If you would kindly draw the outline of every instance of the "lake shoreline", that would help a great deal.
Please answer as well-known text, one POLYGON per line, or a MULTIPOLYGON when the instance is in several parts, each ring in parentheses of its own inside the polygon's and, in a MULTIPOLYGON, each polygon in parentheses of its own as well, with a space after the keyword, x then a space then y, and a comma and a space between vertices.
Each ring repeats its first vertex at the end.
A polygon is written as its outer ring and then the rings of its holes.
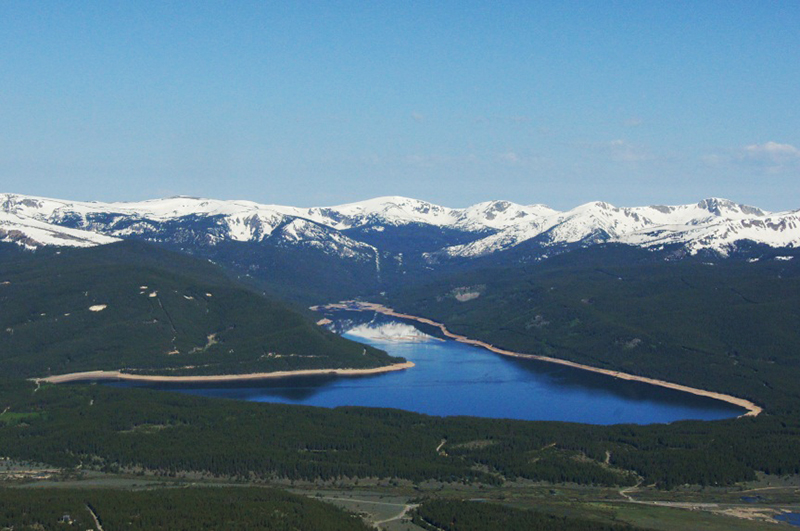
POLYGON ((740 416, 757 416, 764 410, 760 407, 748 400, 721 393, 714 392, 666 381, 582 364, 562 359, 545 356, 515 352, 499 348, 485 342, 456 334, 448 330, 445 325, 427 318, 397 312, 393 309, 377 303, 353 301, 343 301, 343 302, 311 307, 312 311, 325 309, 359 311, 374 311, 391 317, 410 320, 436 327, 447 337, 461 343, 480 347, 498 354, 511 357, 541 361, 606 375, 619 379, 638 382, 679 391, 722 401, 742 408, 748 411, 740 416))
POLYGON ((38 383, 71 383, 85 381, 126 381, 152 383, 222 383, 265 380, 306 376, 332 375, 350 377, 364 376, 408 369, 414 367, 414 363, 408 361, 380 367, 361 369, 344 368, 334 369, 305 369, 289 371, 218 375, 174 376, 158 375, 147 375, 128 373, 122 371, 100 370, 71 373, 38 378, 31 379, 38 383))

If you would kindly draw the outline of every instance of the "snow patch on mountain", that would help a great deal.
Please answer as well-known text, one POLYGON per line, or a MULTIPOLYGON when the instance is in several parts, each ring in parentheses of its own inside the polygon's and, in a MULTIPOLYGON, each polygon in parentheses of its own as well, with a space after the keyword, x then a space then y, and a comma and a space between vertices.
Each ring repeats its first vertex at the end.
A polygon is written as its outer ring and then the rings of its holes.
POLYGON ((345 333, 354 337, 376 341, 387 342, 426 342, 435 339, 434 337, 424 333, 409 324, 394 322, 380 324, 368 323, 359 325, 346 331, 345 333))
POLYGON ((457 217, 456 226, 468 230, 480 230, 486 227, 497 229, 504 229, 534 219, 554 215, 557 211, 544 205, 535 205, 523 206, 507 201, 490 201, 473 205, 460 211, 457 217))
POLYGON ((11 213, 0 211, 0 241, 15 243, 28 249, 35 249, 46 245, 80 247, 87 247, 112 243, 119 239, 87 231, 62 227, 31 219, 23 218, 11 213))

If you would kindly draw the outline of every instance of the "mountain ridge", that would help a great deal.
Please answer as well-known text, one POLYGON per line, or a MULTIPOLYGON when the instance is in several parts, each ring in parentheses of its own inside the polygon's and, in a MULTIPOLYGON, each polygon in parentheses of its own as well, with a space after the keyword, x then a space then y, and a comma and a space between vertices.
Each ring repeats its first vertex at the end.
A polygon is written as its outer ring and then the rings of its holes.
POLYGON ((672 206, 618 207, 598 200, 562 212, 543 205, 520 205, 507 201, 489 201, 463 208, 451 208, 399 196, 388 196, 331 207, 298 207, 185 197, 111 203, 70 201, 12 194, 0 194, 0 240, 31 250, 46 246, 94 246, 121 240, 138 240, 219 263, 244 282, 304 305, 378 294, 400 284, 406 285, 469 269, 531 264, 579 249, 601 245, 645 249, 651 260, 679 260, 695 257, 705 260, 758 258, 766 248, 779 249, 800 247, 800 210, 776 213, 718 198, 708 198, 693 204, 672 206))
MULTIPOLYGON (((34 223, 83 231, 112 238, 140 237, 158 239, 155 233, 173 230, 168 226, 178 221, 194 221, 195 230, 202 224, 208 245, 220 240, 259 241, 275 236, 295 242, 333 239, 343 246, 364 251, 363 243, 343 235, 341 231, 370 228, 372 232, 382 232, 388 226, 396 227, 417 224, 475 234, 474 242, 442 247, 438 252, 440 256, 476 257, 508 249, 533 238, 543 237, 545 245, 572 243, 615 242, 649 248, 669 243, 684 244, 692 255, 704 248, 723 254, 740 238, 775 246, 794 246, 800 243, 800 211, 771 212, 720 198, 708 198, 689 205, 654 205, 642 207, 619 207, 600 201, 586 203, 566 211, 558 211, 541 204, 523 205, 501 200, 483 202, 464 208, 451 208, 400 196, 386 196, 336 206, 303 208, 238 200, 218 200, 183 196, 134 202, 93 202, 71 201, 13 194, 1 194, 0 229, 5 231, 4 239, 10 242, 9 230, 30 231, 34 223)), ((70 233, 73 239, 99 244, 115 241, 81 233, 70 233)), ((33 242, 52 246, 52 239, 30 237, 33 242)))

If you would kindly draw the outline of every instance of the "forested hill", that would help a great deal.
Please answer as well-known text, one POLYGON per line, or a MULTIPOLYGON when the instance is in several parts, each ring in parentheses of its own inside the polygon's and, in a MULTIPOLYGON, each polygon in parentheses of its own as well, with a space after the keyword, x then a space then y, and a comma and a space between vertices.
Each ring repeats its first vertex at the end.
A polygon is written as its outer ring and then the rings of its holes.
POLYGON ((372 529, 354 515, 317 500, 275 489, 255 487, 243 488, 196 487, 192 488, 169 488, 140 491, 101 489, 96 488, 84 491, 63 488, 51 489, 19 489, 5 488, 0 491, 0 512, 3 529, 50 531, 60 531, 66 529, 124 529, 128 531, 194 531, 200 529, 213 529, 217 531, 259 530, 264 531, 368 531, 372 529))
POLYGON ((213 263, 138 242, 125 242, 85 249, 42 249, 36 252, 21 252, 11 245, 0 248, 0 370, 6 376, 29 377, 102 369, 177 375, 200 374, 227 374, 325 368, 366 368, 382 366, 398 361, 381 351, 345 339, 325 331, 284 305, 233 281, 213 263))
POLYGON ((388 303, 406 313, 425 316, 447 324, 452 331, 514 351, 559 357, 595 366, 663 379, 738 396, 766 406, 768 412, 800 412, 800 387, 796 386, 800 370, 800 258, 795 258, 796 250, 767 250, 758 259, 705 262, 700 258, 673 262, 653 260, 647 251, 617 246, 585 249, 524 267, 488 269, 462 274, 431 284, 390 293, 388 303))

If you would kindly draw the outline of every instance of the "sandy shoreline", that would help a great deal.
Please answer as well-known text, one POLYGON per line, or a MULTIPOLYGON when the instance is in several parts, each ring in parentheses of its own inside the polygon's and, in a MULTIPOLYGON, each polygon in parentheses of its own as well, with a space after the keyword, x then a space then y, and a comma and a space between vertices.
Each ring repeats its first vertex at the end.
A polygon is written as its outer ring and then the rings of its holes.
POLYGON ((219 375, 179 376, 147 375, 134 374, 118 371, 99 370, 65 374, 32 379, 37 382, 58 383, 107 380, 112 381, 131 381, 161 383, 216 383, 250 381, 301 376, 326 375, 351 376, 369 375, 408 369, 415 365, 409 361, 381 367, 365 369, 314 369, 260 373, 219 375))
POLYGON ((445 336, 459 342, 484 348, 490 351, 507 356, 542 361, 602 374, 620 379, 640 382, 711 398, 729 403, 743 408, 748 411, 741 416, 757 416, 764 410, 760 407, 748 400, 724 394, 691 387, 671 382, 605 369, 590 366, 562 359, 538 355, 521 353, 505 350, 479 340, 472 339, 450 332, 444 324, 436 322, 430 319, 401 313, 377 303, 350 301, 340 303, 324 305, 311 309, 342 309, 360 311, 374 311, 388 316, 411 320, 439 328, 445 336))

